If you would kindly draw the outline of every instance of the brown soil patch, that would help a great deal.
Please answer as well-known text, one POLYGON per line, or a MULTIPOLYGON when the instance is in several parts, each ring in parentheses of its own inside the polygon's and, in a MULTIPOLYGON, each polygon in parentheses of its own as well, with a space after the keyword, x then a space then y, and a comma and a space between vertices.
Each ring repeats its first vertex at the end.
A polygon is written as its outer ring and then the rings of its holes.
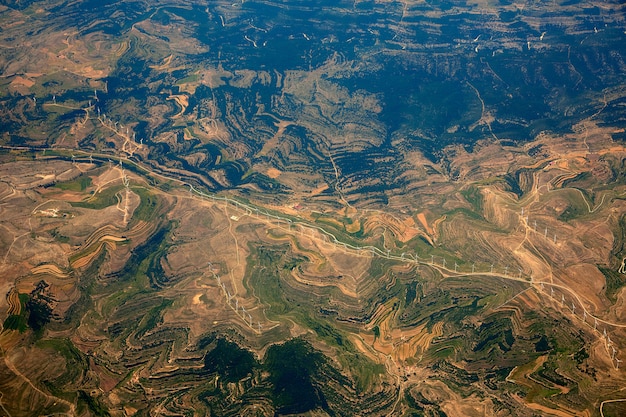
POLYGON ((53 264, 47 264, 41 265, 31 269, 31 273, 36 274, 48 274, 53 275, 60 278, 68 278, 68 275, 63 272, 59 267, 53 264))
POLYGON ((361 227, 361 222, 360 220, 356 220, 351 223, 346 223, 344 224, 345 230, 349 233, 355 233, 359 231, 361 227))
POLYGON ((10 84, 11 87, 23 86, 28 88, 32 87, 35 83, 33 80, 27 79, 20 76, 16 76, 10 84))
POLYGON ((328 184, 324 184, 316 188, 311 191, 311 195, 314 196, 318 195, 325 191, 329 188, 329 186, 328 184))
POLYGON ((259 154, 261 156, 267 155, 271 150, 278 148, 280 143, 280 139, 284 132, 287 127, 293 123, 286 121, 278 121, 275 124, 278 128, 274 136, 270 139, 264 144, 263 148, 259 154))
POLYGON ((426 231, 429 235, 433 235, 433 231, 428 224, 427 220, 423 211, 416 216, 426 231))
POLYGON ((166 57, 161 65, 151 65, 150 68, 159 71, 164 71, 168 69, 168 68, 171 64, 173 57, 174 56, 170 54, 170 55, 166 57))
POLYGON ((270 168, 266 171, 266 175, 271 178, 274 179, 278 178, 282 173, 281 171, 275 168, 270 168))
POLYGON ((174 100, 181 108, 181 110, 175 115, 171 117, 176 118, 177 118, 181 117, 184 113, 188 106, 188 97, 189 96, 180 94, 178 95, 170 95, 167 100, 174 100))
MULTIPOLYGON (((587 410, 580 412, 569 410, 566 411, 562 409, 554 409, 535 403, 526 403, 526 407, 539 411, 544 415, 554 416, 561 417, 587 417, 591 415, 587 410)), ((518 397, 519 401, 523 401, 523 400, 518 397)), ((514 398, 518 396, 513 395, 514 398)))
POLYGON ((193 298, 192 304, 193 303, 195 305, 201 304, 201 298, 203 294, 204 293, 197 293, 193 298))

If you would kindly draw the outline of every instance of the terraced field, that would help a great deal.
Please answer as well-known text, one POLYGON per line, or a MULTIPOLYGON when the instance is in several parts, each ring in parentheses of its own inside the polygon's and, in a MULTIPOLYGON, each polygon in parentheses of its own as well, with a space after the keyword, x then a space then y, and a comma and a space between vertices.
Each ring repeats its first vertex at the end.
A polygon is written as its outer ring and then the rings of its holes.
POLYGON ((484 3, 366 2, 104 2, 51 0, 40 2, 6 2, 0 6, 0 288, 0 412, 9 416, 255 415, 621 416, 623 400, 626 316, 624 308, 626 184, 624 132, 625 8, 618 2, 484 3))

